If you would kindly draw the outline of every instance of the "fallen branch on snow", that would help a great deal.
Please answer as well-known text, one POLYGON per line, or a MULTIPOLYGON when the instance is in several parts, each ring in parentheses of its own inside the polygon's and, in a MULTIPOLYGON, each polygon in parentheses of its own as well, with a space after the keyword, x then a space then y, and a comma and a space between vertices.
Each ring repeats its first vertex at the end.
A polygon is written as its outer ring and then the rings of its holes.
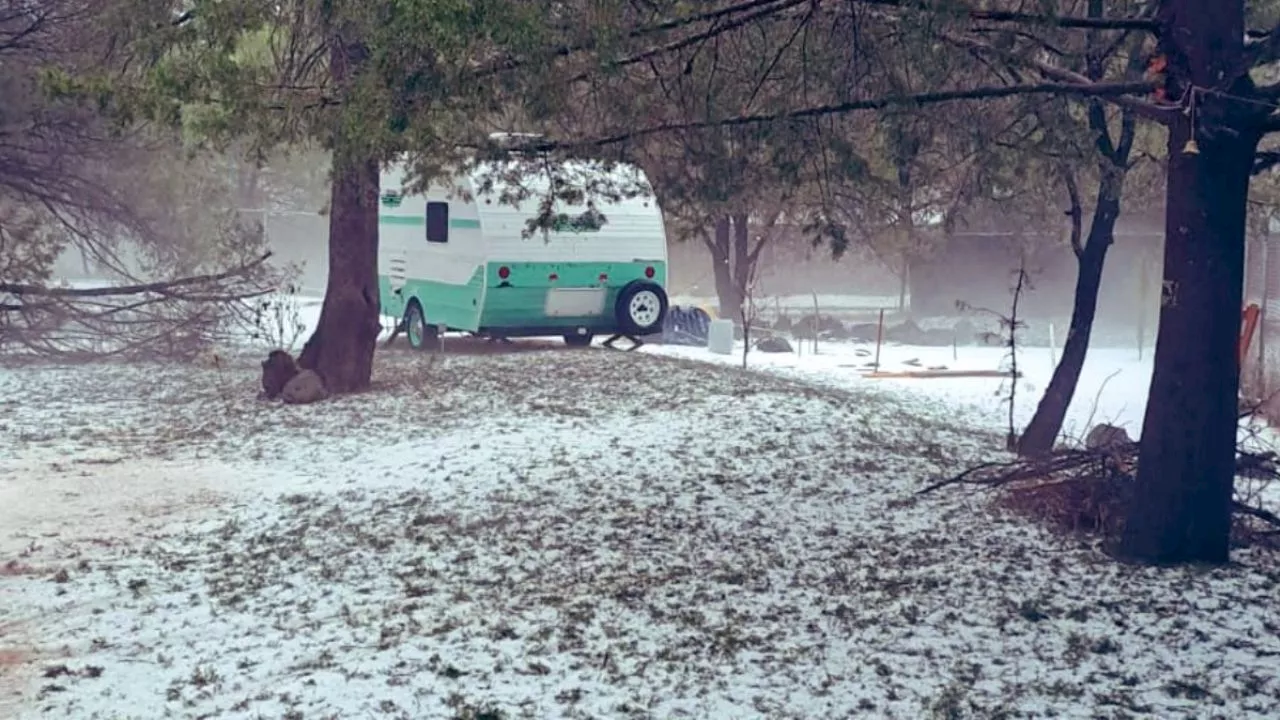
POLYGON ((264 263, 273 255, 270 251, 255 260, 220 273, 194 276, 165 281, 118 286, 109 286, 93 288, 50 287, 38 285, 9 283, 0 282, 0 292, 20 296, 62 298, 115 297, 148 293, 170 295, 186 287, 211 285, 227 280, 246 276, 264 263))
POLYGON ((272 254, 267 253, 225 271, 161 281, 88 288, 56 287, 23 283, 0 282, 0 297, 6 300, 0 307, 0 349, 66 361, 110 359, 189 359, 199 356, 214 339, 228 333, 231 311, 248 300, 273 291, 265 264, 272 254))
MULTIPOLYGON (((1003 503, 1011 509, 1048 521, 1062 530, 1090 532, 1115 537, 1122 528, 1138 458, 1138 443, 1128 443, 1104 450, 1064 449, 1040 458, 1021 458, 1003 462, 989 462, 970 468, 959 474, 932 483, 917 493, 922 496, 947 487, 964 485, 1006 490, 1003 503)), ((1233 499, 1233 510, 1237 517, 1234 533, 1236 541, 1251 544, 1280 537, 1280 515, 1247 501, 1237 487, 1237 499, 1233 499)), ((1237 456, 1237 478, 1267 483, 1280 480, 1280 463, 1275 452, 1256 453, 1240 450, 1237 456)))

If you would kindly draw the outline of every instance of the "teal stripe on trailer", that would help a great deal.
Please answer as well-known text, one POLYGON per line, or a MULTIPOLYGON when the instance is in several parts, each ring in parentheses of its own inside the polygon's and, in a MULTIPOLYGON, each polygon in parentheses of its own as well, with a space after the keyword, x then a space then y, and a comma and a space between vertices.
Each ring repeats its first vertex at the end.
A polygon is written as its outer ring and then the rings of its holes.
MULTIPOLYGON (((380 215, 378 224, 400 226, 425 227, 426 220, 425 216, 385 215, 380 215)), ((449 222, 449 227, 457 229, 479 229, 481 225, 479 219, 451 218, 449 222)))
POLYGON ((659 261, 607 262, 503 262, 490 260, 485 270, 488 279, 480 325, 484 327, 541 327, 570 329, 582 325, 614 325, 614 304, 622 287, 635 280, 648 280, 666 288, 667 263, 659 261), (605 288, 605 297, 600 316, 548 316, 545 310, 549 293, 556 288, 605 288), (504 266, 508 272, 505 281, 499 273, 504 266), (645 271, 653 267, 654 277, 648 278, 645 271))
POLYGON ((480 300, 483 294, 483 266, 478 266, 466 284, 458 285, 423 279, 407 279, 399 293, 392 292, 389 276, 379 275, 380 298, 383 314, 403 318, 409 299, 417 298, 423 308, 426 322, 430 324, 443 325, 450 329, 473 331, 478 330, 482 311, 480 300))

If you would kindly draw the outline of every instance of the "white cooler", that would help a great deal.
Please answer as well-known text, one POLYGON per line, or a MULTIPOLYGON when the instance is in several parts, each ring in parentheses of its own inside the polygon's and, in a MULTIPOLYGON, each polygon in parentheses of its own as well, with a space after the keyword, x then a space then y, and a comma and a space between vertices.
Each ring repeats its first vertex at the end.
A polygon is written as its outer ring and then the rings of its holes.
POLYGON ((708 326, 707 347, 713 353, 724 355, 732 355, 734 348, 735 336, 733 320, 725 319, 713 319, 708 326))

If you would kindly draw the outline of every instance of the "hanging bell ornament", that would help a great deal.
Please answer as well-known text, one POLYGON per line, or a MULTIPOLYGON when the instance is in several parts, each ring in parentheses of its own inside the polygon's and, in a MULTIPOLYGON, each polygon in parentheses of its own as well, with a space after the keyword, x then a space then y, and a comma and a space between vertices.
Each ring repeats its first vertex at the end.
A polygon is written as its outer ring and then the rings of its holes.
POLYGON ((1184 155, 1197 155, 1201 153, 1195 138, 1191 138, 1186 143, 1182 151, 1184 155))

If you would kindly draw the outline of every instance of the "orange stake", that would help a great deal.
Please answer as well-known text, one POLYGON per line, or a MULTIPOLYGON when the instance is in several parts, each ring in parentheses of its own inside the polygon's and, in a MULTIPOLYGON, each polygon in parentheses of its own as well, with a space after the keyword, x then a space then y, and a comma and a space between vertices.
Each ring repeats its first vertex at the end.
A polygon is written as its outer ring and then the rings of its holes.
POLYGON ((1252 339, 1255 333, 1260 315, 1260 309, 1259 305, 1255 303, 1251 303, 1243 310, 1242 317, 1243 327, 1238 347, 1238 355, 1237 360, 1239 364, 1243 364, 1243 360, 1251 344, 1252 339))

